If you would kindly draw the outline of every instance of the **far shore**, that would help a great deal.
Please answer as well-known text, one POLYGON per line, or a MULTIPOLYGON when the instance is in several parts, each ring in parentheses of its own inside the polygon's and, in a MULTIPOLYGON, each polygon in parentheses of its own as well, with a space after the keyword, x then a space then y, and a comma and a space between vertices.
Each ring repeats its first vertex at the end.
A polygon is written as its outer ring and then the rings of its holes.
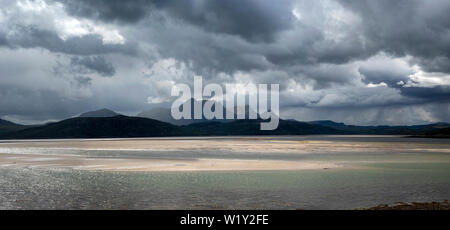
POLYGON ((423 203, 417 202, 408 203, 400 202, 392 205, 388 205, 386 204, 380 205, 366 209, 361 209, 364 210, 446 210, 450 210, 450 204, 448 200, 444 200, 446 201, 438 202, 427 202, 423 203))

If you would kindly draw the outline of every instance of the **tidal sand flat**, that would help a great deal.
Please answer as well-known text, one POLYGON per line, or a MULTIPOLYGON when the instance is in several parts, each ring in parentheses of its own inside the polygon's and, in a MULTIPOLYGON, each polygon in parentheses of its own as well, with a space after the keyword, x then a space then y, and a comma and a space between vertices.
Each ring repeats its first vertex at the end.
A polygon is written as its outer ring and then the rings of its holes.
POLYGON ((370 207, 398 202, 422 202, 441 201, 450 198, 450 143, 443 139, 406 138, 397 136, 286 136, 278 137, 145 138, 141 139, 52 140, 0 141, 0 209, 7 209, 224 209, 349 209, 370 207))

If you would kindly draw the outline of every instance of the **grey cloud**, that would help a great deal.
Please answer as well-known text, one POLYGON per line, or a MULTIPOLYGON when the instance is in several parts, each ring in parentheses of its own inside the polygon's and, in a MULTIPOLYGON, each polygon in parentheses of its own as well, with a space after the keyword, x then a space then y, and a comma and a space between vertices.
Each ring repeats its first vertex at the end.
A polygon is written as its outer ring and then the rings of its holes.
POLYGON ((129 23, 133 23, 139 21, 149 13, 149 8, 151 1, 143 0, 80 0, 76 1, 68 0, 57 0, 64 3, 66 11, 71 14, 75 16, 97 19, 105 21, 113 21, 129 23))
POLYGON ((26 119, 45 120, 51 118, 61 118, 73 116, 82 108, 86 106, 87 101, 81 100, 76 100, 62 97, 62 95, 57 91, 40 89, 41 90, 34 90, 31 88, 25 88, 14 85, 6 85, 2 84, 0 87, 0 104, 2 105, 0 108, 0 116, 8 115, 11 116, 18 116, 26 119))
POLYGON ((8 46, 8 41, 6 37, 6 34, 5 34, 1 32, 0 33, 0 46, 8 46))
POLYGON ((436 86, 432 87, 404 87, 400 88, 403 95, 415 98, 419 98, 424 100, 427 102, 436 102, 441 101, 450 102, 450 86, 436 86))
POLYGON ((446 103, 431 103, 429 104, 409 105, 375 106, 368 108, 356 107, 334 108, 310 108, 302 107, 301 109, 295 108, 289 108, 284 110, 284 117, 287 117, 303 121, 324 120, 331 120, 345 122, 346 124, 357 125, 408 125, 427 124, 440 121, 443 122, 450 122, 450 104, 446 103), (423 111, 427 111, 425 117, 423 111))
POLYGON ((71 64, 85 68, 89 70, 94 71, 104 76, 110 77, 114 75, 115 73, 115 69, 111 63, 107 62, 105 58, 102 56, 89 56, 85 57, 72 57, 71 60, 71 64))
POLYGON ((303 4, 302 13, 309 17, 319 17, 315 21, 302 20, 296 22, 294 27, 292 20, 292 9, 293 1, 284 1, 275 3, 271 1, 215 1, 197 0, 192 2, 167 0, 144 1, 140 0, 121 1, 117 0, 110 1, 104 0, 97 1, 83 0, 79 1, 64 1, 66 10, 73 15, 98 19, 109 22, 119 21, 130 23, 136 23, 145 18, 142 27, 154 27, 160 17, 172 22, 164 24, 159 30, 153 29, 154 34, 150 40, 156 42, 162 54, 189 62, 193 61, 201 69, 215 69, 219 71, 262 69, 268 68, 268 64, 286 66, 322 63, 343 64, 356 60, 365 59, 381 51, 387 52, 400 56, 409 55, 416 56, 417 62, 427 71, 449 72, 448 61, 450 54, 450 45, 449 16, 450 2, 443 0, 430 1, 412 0, 401 0, 394 2, 388 0, 368 1, 339 0, 338 2, 361 18, 362 23, 360 27, 350 26, 339 28, 345 37, 339 41, 329 41, 325 39, 323 24, 323 12, 317 12, 319 2, 303 4), (246 44, 227 39, 220 40, 210 38, 216 33, 238 35, 251 43, 246 44), (195 30, 185 29, 172 25, 178 23, 191 25, 206 32, 197 34, 195 30), (265 41, 271 43, 258 46, 257 41, 265 41), (164 42, 164 39, 177 41, 164 42), (170 32, 171 28, 177 31, 170 32), (175 42, 180 44, 173 46, 175 42))
POLYGON ((448 56, 440 56, 436 57, 424 58, 419 57, 413 59, 412 63, 415 63, 421 66, 422 69, 427 72, 439 72, 450 73, 450 55, 446 55, 448 56))
MULTIPOLYGON (((67 12, 73 15, 97 19, 108 22, 120 22, 135 23, 137 27, 145 31, 138 33, 140 38, 145 37, 150 43, 155 44, 162 56, 175 58, 192 64, 196 71, 205 75, 212 75, 222 71, 230 73, 238 70, 245 71, 257 69, 265 70, 274 66, 284 67, 293 66, 300 64, 313 65, 320 63, 345 64, 353 60, 364 59, 378 52, 373 46, 367 45, 353 28, 342 28, 346 38, 336 41, 326 40, 322 22, 325 18, 320 12, 317 21, 295 21, 292 12, 294 1, 283 1, 279 2, 250 0, 251 1, 219 1, 197 0, 192 2, 167 0, 161 1, 142 1, 138 0, 126 1, 93 1, 83 0, 81 1, 64 1, 67 12), (136 14, 129 14, 131 10, 136 10, 136 14), (238 38, 228 36, 238 35, 238 38), (161 23, 161 17, 165 22, 161 23)), ((313 15, 309 8, 316 9, 321 3, 309 3, 302 8, 302 13, 313 15)), ((133 31, 128 35, 133 37, 133 31)))
POLYGON ((76 86, 79 87, 86 87, 91 85, 92 83, 92 78, 88 77, 80 76, 75 76, 74 79, 76 83, 76 86))
POLYGON ((105 21, 115 21, 129 23, 137 22, 155 11, 164 11, 172 17, 187 23, 199 26, 207 31, 218 33, 237 35, 252 41, 270 41, 274 39, 277 33, 290 28, 292 20, 291 9, 291 0, 284 0, 280 2, 276 2, 268 0, 249 0, 243 1, 237 0, 217 1, 201 0, 187 1, 165 0, 155 0, 151 1, 137 0, 121 1, 123 0, 102 0, 92 1, 88 0, 74 1, 64 0, 65 5, 68 12, 73 15, 99 19, 105 21))
POLYGON ((30 26, 16 25, 10 28, 14 32, 4 38, 8 43, 4 44, 11 48, 34 48, 39 47, 47 49, 50 51, 69 54, 82 55, 87 55, 111 53, 120 53, 130 55, 135 55, 136 49, 133 45, 129 44, 119 45, 121 44, 104 44, 100 35, 87 35, 79 37, 72 37, 65 40, 61 39, 54 31, 40 29, 35 26, 30 26))
POLYGON ((299 70, 303 77, 304 78, 314 81, 314 89, 322 89, 331 87, 336 84, 340 85, 344 85, 356 80, 359 80, 359 76, 354 73, 351 66, 323 64, 323 65, 304 66, 299 70))
POLYGON ((162 0, 155 1, 155 5, 159 8, 167 10, 172 15, 183 20, 201 27, 208 31, 238 35, 246 39, 253 41, 269 41, 273 40, 277 33, 290 28, 292 19, 291 8, 291 1, 282 1, 276 2, 268 0, 250 0, 244 1, 236 0, 220 1, 198 0, 192 2, 171 0, 169 1, 162 0))
POLYGON ((367 47, 361 39, 351 33, 343 40, 338 42, 334 42, 326 40, 324 33, 320 30, 310 28, 305 25, 303 25, 298 35, 294 35, 299 38, 298 45, 288 49, 284 49, 282 45, 278 50, 269 50, 265 52, 266 58, 271 62, 278 65, 287 66, 299 64, 315 64, 320 63, 341 64, 345 64, 355 60, 365 59, 379 52, 371 47, 367 47))
POLYGON ((364 33, 367 44, 376 48, 399 56, 410 55, 416 58, 424 69, 449 73, 448 63, 441 61, 450 59, 450 13, 450 2, 446 0, 425 1, 421 0, 399 0, 395 1, 387 0, 339 0, 343 5, 359 15, 362 21, 362 26, 361 31, 364 33))
MULTIPOLYGON (((232 73, 238 71, 243 71, 277 69, 285 69, 293 66, 304 65, 317 65, 322 63, 339 64, 345 64, 354 60, 365 59, 376 53, 377 50, 366 47, 363 40, 353 31, 349 31, 345 38, 338 41, 331 41, 326 39, 325 32, 321 25, 309 24, 311 22, 296 21, 294 26, 276 33, 265 32, 269 36, 275 35, 273 39, 263 43, 227 34, 220 34, 209 30, 202 24, 185 24, 176 16, 166 18, 167 22, 162 24, 158 22, 156 16, 151 15, 141 22, 138 27, 143 29, 130 36, 143 37, 156 47, 162 57, 172 58, 192 64, 193 69, 198 73, 207 76, 220 72, 232 73)), ((292 9, 285 12, 292 17, 292 9)), ((254 30, 253 26, 249 26, 248 31, 254 30)), ((303 11, 309 11, 306 7, 303 11)))

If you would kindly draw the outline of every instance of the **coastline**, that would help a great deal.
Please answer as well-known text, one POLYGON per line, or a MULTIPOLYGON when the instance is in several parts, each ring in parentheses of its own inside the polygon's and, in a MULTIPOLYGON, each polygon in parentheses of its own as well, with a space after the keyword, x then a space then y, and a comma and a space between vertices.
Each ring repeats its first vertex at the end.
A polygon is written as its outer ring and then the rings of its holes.
POLYGON ((450 210, 450 204, 448 200, 443 200, 445 201, 437 202, 411 202, 409 203, 399 202, 395 204, 390 205, 384 204, 373 207, 366 209, 357 209, 360 210, 369 210, 382 211, 397 210, 401 210, 405 211, 410 210, 446 210, 446 211, 450 210))

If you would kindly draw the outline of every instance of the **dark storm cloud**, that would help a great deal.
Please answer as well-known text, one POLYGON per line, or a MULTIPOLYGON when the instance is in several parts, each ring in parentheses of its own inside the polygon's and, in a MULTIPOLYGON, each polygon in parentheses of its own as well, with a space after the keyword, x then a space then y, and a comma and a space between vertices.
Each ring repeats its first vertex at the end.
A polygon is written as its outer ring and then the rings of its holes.
POLYGON ((450 73, 450 55, 446 56, 448 57, 441 56, 437 57, 423 58, 419 57, 414 59, 412 62, 417 64, 421 66, 424 71, 431 72, 439 72, 450 73))
POLYGON ((248 71, 254 69, 267 69, 270 64, 264 57, 263 55, 246 51, 247 47, 243 47, 242 52, 237 51, 242 46, 239 41, 232 38, 221 40, 216 38, 207 36, 189 35, 195 37, 195 39, 189 40, 184 40, 184 35, 175 35, 171 37, 172 32, 152 36, 158 41, 159 46, 158 51, 163 57, 172 58, 192 64, 192 69, 197 73, 209 78, 220 72, 232 73, 239 70, 244 71, 248 71))
POLYGON ((64 3, 66 11, 71 14, 76 16, 97 19, 105 21, 117 21, 121 22, 130 23, 137 22, 149 13, 149 8, 151 1, 143 0, 79 0, 75 1, 71 0, 57 0, 64 3))
POLYGON ((325 36, 324 32, 306 25, 299 25, 301 34, 297 35, 302 38, 299 42, 300 45, 287 50, 279 50, 275 52, 266 52, 266 58, 272 63, 284 66, 295 65, 300 63, 305 64, 329 63, 334 64, 345 64, 351 61, 365 59, 377 53, 379 51, 365 44, 364 45, 364 40, 350 32, 345 39, 338 42, 328 41, 325 36))
POLYGON ((26 89, 11 85, 2 84, 0 87, 0 104, 2 105, 0 108, 0 116, 8 115, 11 116, 16 116, 26 118, 30 118, 38 120, 42 119, 43 120, 48 119, 50 113, 52 118, 60 118, 69 117, 77 114, 79 110, 89 104, 89 101, 64 98, 59 92, 51 90, 33 90, 28 88, 26 89), (32 103, 29 103, 31 99, 32 103))
POLYGON ((0 33, 0 46, 8 46, 8 41, 5 34, 1 32, 0 33))
POLYGON ((74 1, 64 0, 65 5, 68 12, 73 15, 97 19, 110 22, 115 21, 129 23, 135 23, 155 11, 163 11, 173 18, 181 20, 182 22, 198 26, 203 29, 210 32, 237 35, 249 40, 258 42, 263 41, 270 41, 274 39, 277 33, 290 28, 292 20, 291 7, 291 0, 285 0, 278 2, 267 0, 248 0, 244 1, 238 0, 217 1, 201 0, 188 1, 166 0, 155 0, 151 1, 137 0, 131 0, 127 1, 119 0, 88 0, 74 1))
POLYGON ((428 102, 438 102, 443 101, 450 102, 450 86, 435 86, 433 87, 402 87, 401 89, 401 93, 406 96, 415 98, 419 98, 424 100, 428 102))
MULTIPOLYGON (((120 53, 129 55, 133 55, 137 52, 135 46, 130 44, 104 44, 100 35, 86 35, 78 37, 71 37, 65 40, 64 40, 54 31, 42 29, 32 26, 16 25, 9 29, 15 33, 12 33, 8 36, 3 38, 6 39, 5 45, 11 48, 34 48, 38 47, 46 49, 52 52, 80 55, 87 55, 111 53, 120 53)), ((3 40, 0 36, 0 41, 3 40)))
POLYGON ((242 1, 238 0, 219 1, 199 0, 193 2, 172 0, 167 1, 163 0, 155 1, 155 6, 168 12, 173 16, 203 28, 207 31, 237 35, 252 41, 269 41, 274 39, 275 35, 279 32, 290 28, 292 19, 291 9, 291 1, 287 1, 253 0, 242 1))
POLYGON ((93 78, 81 76, 75 76, 74 79, 76 83, 76 86, 79 87, 86 87, 90 85, 91 85, 92 79, 93 78))
POLYGON ((85 68, 89 70, 94 71, 104 76, 110 77, 114 75, 115 73, 115 69, 111 63, 107 62, 105 58, 102 56, 90 56, 86 57, 72 57, 71 60, 71 64, 85 68))
POLYGON ((449 63, 445 61, 450 58, 450 13, 450 1, 446 0, 435 0, 431 1, 415 0, 398 0, 394 1, 388 0, 339 0, 343 5, 359 15, 362 20, 362 28, 368 45, 376 47, 379 50, 385 51, 399 56, 410 55, 416 58, 421 66, 427 70, 450 73, 449 63))
MULTIPOLYGON (((341 29, 346 38, 336 42, 326 40, 322 26, 298 20, 293 29, 292 1, 239 1, 235 0, 223 1, 209 1, 205 0, 189 1, 158 0, 154 1, 132 0, 128 1, 110 0, 82 0, 80 1, 64 1, 66 11, 76 16, 98 19, 108 22, 136 23, 150 15, 162 14, 165 19, 189 24, 208 33, 198 34, 191 30, 178 30, 176 35, 163 30, 170 30, 166 24, 152 35, 164 56, 176 58, 187 62, 192 61, 194 65, 198 66, 197 71, 208 69, 231 72, 238 70, 265 69, 270 65, 283 66, 324 63, 344 64, 354 60, 365 59, 381 51, 390 52, 400 56, 407 54, 420 54, 418 62, 423 63, 436 55, 434 51, 440 51, 443 58, 448 56, 448 48, 442 49, 446 41, 445 30, 448 26, 443 23, 449 17, 440 10, 442 4, 444 9, 447 4, 443 1, 427 5, 439 5, 425 10, 420 10, 421 1, 407 1, 403 0, 394 3, 384 0, 374 2, 342 0, 343 6, 360 15, 363 25, 358 31, 345 27, 341 29), (284 47, 279 38, 281 31, 297 30, 296 38, 298 45, 291 47, 284 47), (247 40, 251 43, 244 45, 232 40, 213 40, 208 32, 237 35, 247 40), (259 41, 269 42, 274 46, 254 46, 259 41), (433 44, 438 37, 438 47, 433 44), (360 36, 360 31, 364 32, 364 37, 360 36), (419 10, 421 14, 413 16, 419 10), (418 16, 420 20, 413 18, 418 16)), ((436 70, 445 70, 446 62, 440 61, 431 66, 436 70)), ((154 27, 151 21, 159 18, 155 15, 145 22, 146 26, 154 27)), ((311 5, 303 6, 305 12, 309 11, 308 7, 314 9, 311 5)))

